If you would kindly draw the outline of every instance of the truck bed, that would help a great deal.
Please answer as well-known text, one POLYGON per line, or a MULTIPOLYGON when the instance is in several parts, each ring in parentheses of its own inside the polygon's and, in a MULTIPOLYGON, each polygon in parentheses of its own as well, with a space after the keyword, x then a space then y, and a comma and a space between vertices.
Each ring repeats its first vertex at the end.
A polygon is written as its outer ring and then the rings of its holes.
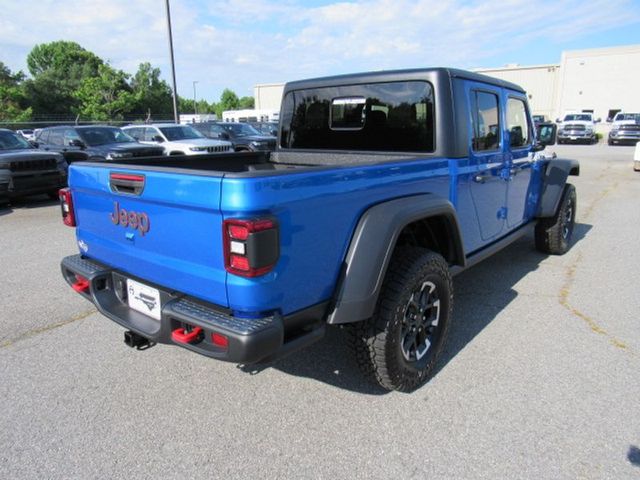
MULTIPOLYGON (((231 176, 244 176, 248 177, 289 173, 293 170, 314 169, 325 167, 333 168, 342 166, 349 167, 360 165, 374 164, 415 159, 416 155, 371 152, 370 153, 332 152, 305 152, 301 151, 287 152, 240 152, 228 154, 220 154, 189 156, 166 156, 125 159, 109 164, 110 167, 136 168, 140 167, 152 171, 164 171, 171 170, 177 173, 188 173, 198 175, 212 175, 231 174, 231 176)), ((100 162, 99 166, 105 166, 104 162, 100 162)))

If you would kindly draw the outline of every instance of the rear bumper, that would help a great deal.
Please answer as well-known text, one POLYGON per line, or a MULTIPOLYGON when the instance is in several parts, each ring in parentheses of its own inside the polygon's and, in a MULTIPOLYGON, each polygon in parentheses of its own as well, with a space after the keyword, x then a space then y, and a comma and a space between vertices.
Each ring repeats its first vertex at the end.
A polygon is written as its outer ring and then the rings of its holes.
MULTIPOLYGON (((62 274, 67 283, 87 299, 94 303, 101 313, 122 326, 156 343, 175 344, 209 357, 239 363, 252 363, 268 358, 273 358, 286 349, 284 323, 281 316, 275 315, 262 318, 248 319, 235 317, 220 308, 146 282, 142 282, 160 291, 161 309, 161 319, 157 320, 134 310, 128 306, 126 280, 133 277, 123 274, 95 261, 75 255, 63 259, 61 263, 62 274), (181 329, 193 330, 199 326, 202 332, 192 341, 188 342, 176 340, 176 336, 171 333, 181 329), (213 343, 213 333, 227 337, 228 343, 225 348, 213 343), (78 286, 78 276, 88 281, 85 289, 78 286)), ((313 330, 313 339, 323 338, 320 332, 313 330)), ((300 343, 298 337, 294 342, 300 343)))

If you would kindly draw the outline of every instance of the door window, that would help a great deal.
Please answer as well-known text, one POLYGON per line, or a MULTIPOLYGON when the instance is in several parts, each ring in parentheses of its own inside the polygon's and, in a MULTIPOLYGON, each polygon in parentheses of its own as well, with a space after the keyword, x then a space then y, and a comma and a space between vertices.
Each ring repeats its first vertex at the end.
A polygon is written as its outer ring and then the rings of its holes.
POLYGON ((49 144, 57 146, 62 146, 64 145, 63 140, 63 130, 61 129, 55 129, 50 132, 49 139, 49 144))
POLYGON ((515 98, 509 98, 507 104, 507 127, 509 132, 511 148, 517 148, 529 145, 531 141, 531 137, 526 106, 523 100, 515 98))
POLYGON ((499 100, 496 94, 483 91, 474 91, 472 94, 472 114, 473 132, 472 147, 474 151, 490 151, 499 149, 501 133, 499 117, 499 100))
POLYGON ((50 134, 50 131, 48 130, 44 130, 42 131, 41 131, 36 139, 36 141, 43 144, 47 144, 48 142, 48 138, 50 134))
POLYGON ((64 130, 64 144, 65 146, 69 146, 71 141, 74 140, 81 140, 80 136, 78 134, 75 130, 76 129, 69 128, 64 130))
POLYGON ((146 141, 153 142, 155 136, 159 136, 160 134, 158 130, 152 127, 146 127, 145 130, 144 137, 144 141, 146 141))

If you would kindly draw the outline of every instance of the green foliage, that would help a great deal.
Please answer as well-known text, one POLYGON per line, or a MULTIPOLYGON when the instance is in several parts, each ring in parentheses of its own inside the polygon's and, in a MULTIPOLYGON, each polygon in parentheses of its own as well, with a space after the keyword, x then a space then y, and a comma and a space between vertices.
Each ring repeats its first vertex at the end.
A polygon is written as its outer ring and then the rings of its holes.
POLYGON ((33 79, 27 81, 25 85, 26 91, 31 103, 34 113, 47 113, 68 114, 76 111, 79 107, 75 93, 86 79, 98 76, 100 68, 104 63, 101 59, 75 42, 61 41, 56 41, 51 43, 36 45, 27 56, 27 64, 33 79))
POLYGON ((27 56, 27 63, 30 73, 34 77, 49 71, 64 72, 68 72, 79 66, 83 76, 93 76, 97 75, 99 66, 104 63, 101 59, 91 52, 85 49, 75 42, 65 41, 56 41, 49 43, 36 45, 27 56))
MULTIPOLYGON (((202 99, 197 101, 197 114, 209 114, 216 113, 216 106, 215 102, 210 103, 202 99)), ((178 97, 178 108, 181 113, 186 114, 194 113, 194 103, 193 99, 183 98, 185 97, 178 97)))
POLYGON ((10 69, 0 61, 0 121, 25 121, 30 119, 32 112, 31 108, 26 106, 27 100, 23 87, 24 75, 22 72, 12 73, 10 69))
POLYGON ((80 106, 77 111, 82 117, 103 121, 114 120, 121 120, 124 114, 129 112, 135 107, 136 99, 127 82, 129 76, 121 71, 104 64, 99 67, 98 76, 84 79, 78 90, 74 93, 74 97, 79 101, 80 106))
POLYGON ((218 118, 222 118, 222 112, 228 110, 235 110, 239 108, 240 104, 239 98, 234 92, 227 88, 225 88, 221 95, 220 101, 216 107, 216 113, 218 118))
POLYGON ((253 109, 255 105, 255 102, 254 97, 250 96, 244 96, 239 99, 239 108, 242 109, 253 109))
MULTIPOLYGON (((169 85, 161 78, 161 71, 147 62, 140 64, 136 73, 132 76, 115 69, 92 52, 72 41, 56 41, 48 43, 36 45, 27 56, 27 63, 31 78, 27 80, 22 72, 13 73, 0 61, 0 120, 25 120, 36 114, 80 115, 83 119, 104 121, 121 119, 126 113, 165 115, 173 113, 172 91, 169 85)), ((227 88, 222 93, 219 103, 198 99, 197 112, 201 114, 216 113, 220 119, 223 110, 254 108, 254 98, 247 96, 240 98, 231 90, 227 88)), ((194 113, 194 103, 192 99, 178 97, 178 110, 183 113, 194 113)))
POLYGON ((146 62, 140 64, 138 70, 131 80, 131 89, 135 99, 135 107, 131 110, 141 113, 145 113, 149 111, 153 114, 167 114, 173 112, 172 92, 170 87, 164 80, 160 79, 161 72, 159 68, 153 68, 150 63, 146 62))

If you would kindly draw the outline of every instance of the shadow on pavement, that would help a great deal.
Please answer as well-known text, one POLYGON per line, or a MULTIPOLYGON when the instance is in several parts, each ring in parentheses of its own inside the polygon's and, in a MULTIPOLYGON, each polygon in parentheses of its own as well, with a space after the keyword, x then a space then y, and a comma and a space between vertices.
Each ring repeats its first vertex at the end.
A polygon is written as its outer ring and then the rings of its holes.
POLYGON ((50 198, 46 195, 35 195, 31 196, 14 198, 16 199, 11 199, 9 205, 0 205, 0 215, 2 215, 10 213, 17 209, 28 209, 45 207, 59 204, 59 200, 50 198))
POLYGON ((0 216, 6 215, 12 213, 13 210, 9 204, 0 204, 0 216))
MULTIPOLYGON (((504 309, 517 297, 517 293, 513 288, 523 277, 537 269, 539 265, 548 256, 535 250, 533 237, 527 236, 454 278, 454 312, 449 331, 448 341, 438 363, 434 375, 436 375, 504 309)), ((329 327, 323 340, 307 348, 272 363, 238 367, 250 374, 259 374, 263 369, 274 368, 291 375, 307 377, 340 388, 359 393, 371 395, 381 395, 388 392, 367 380, 360 371, 346 342, 346 332, 337 327, 329 327)), ((587 224, 576 224, 574 230, 574 245, 585 237, 592 226, 587 224)))
POLYGON ((627 454, 627 458, 628 460, 632 465, 640 467, 640 450, 637 446, 631 445, 627 454))

